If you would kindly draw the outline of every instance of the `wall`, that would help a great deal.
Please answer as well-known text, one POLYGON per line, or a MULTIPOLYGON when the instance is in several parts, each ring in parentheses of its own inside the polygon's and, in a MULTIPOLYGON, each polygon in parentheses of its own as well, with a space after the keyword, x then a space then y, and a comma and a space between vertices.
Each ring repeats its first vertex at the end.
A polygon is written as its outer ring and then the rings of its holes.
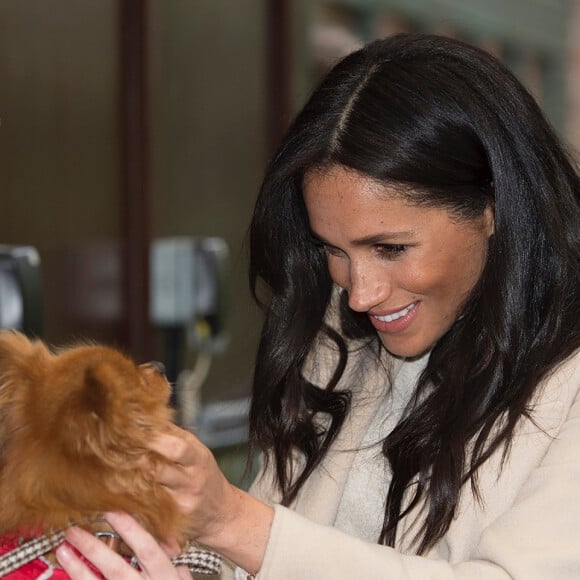
MULTIPOLYGON (((247 279, 247 262, 243 244, 254 201, 266 161, 266 126, 264 1, 245 0, 243 13, 232 0, 193 2, 189 0, 165 0, 151 3, 150 73, 152 108, 152 232, 154 237, 177 236, 219 236, 225 239, 231 250, 231 294, 228 329, 230 337, 227 351, 215 357, 203 394, 206 400, 237 397, 247 394, 253 365, 259 320, 257 309, 250 301, 247 279)), ((196 354, 190 353, 187 364, 192 365, 196 354)))
MULTIPOLYGON (((24 2, 0 2, 0 193, 2 202, 0 243, 37 245, 43 264, 45 339, 57 343, 87 337, 123 345, 127 313, 123 299, 123 174, 121 140, 119 2, 108 0, 28 0, 24 2)), ((246 260, 242 245, 265 160, 265 2, 258 0, 245 0, 242 16, 237 2, 225 0, 152 0, 148 3, 149 155, 151 235, 155 237, 182 235, 224 237, 231 249, 231 299, 228 349, 214 361, 204 394, 210 400, 247 395, 260 316, 250 300, 246 276, 246 260)), ((155 357, 162 359, 167 355, 163 336, 155 336, 155 357)), ((195 356, 191 353, 187 364, 193 364, 195 356)))
MULTIPOLYGON (((569 26, 571 5, 568 0, 313 0, 301 0, 302 9, 300 43, 323 55, 328 63, 341 53, 322 52, 321 43, 330 44, 334 42, 337 50, 346 50, 357 38, 365 41, 397 31, 415 31, 451 35, 483 47, 500 56, 512 70, 530 89, 541 103, 548 116, 557 129, 564 133, 568 114, 564 104, 565 100, 567 65, 567 42, 569 35, 574 35, 574 30, 569 26)), ((317 70, 312 71, 306 50, 299 55, 302 59, 298 82, 304 84, 304 70, 317 76, 317 70)))
POLYGON ((120 226, 118 203, 120 184, 119 178, 116 17, 113 0, 50 0, 52 1, 0 2, 0 198, 2 202, 0 216, 0 243, 33 244, 40 250, 43 266, 45 327, 48 337, 54 341, 70 340, 84 332, 98 338, 114 340, 118 331, 120 300, 118 249, 120 226), (100 289, 97 300, 91 299, 97 285, 100 289))

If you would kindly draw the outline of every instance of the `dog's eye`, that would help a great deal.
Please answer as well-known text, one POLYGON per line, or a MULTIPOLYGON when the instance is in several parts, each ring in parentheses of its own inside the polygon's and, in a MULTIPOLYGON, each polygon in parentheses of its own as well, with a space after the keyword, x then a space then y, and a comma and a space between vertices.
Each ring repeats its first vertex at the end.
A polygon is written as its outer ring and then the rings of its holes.
POLYGON ((152 368, 159 374, 165 377, 166 375, 166 369, 163 363, 156 361, 151 361, 149 362, 144 364, 143 366, 152 368))

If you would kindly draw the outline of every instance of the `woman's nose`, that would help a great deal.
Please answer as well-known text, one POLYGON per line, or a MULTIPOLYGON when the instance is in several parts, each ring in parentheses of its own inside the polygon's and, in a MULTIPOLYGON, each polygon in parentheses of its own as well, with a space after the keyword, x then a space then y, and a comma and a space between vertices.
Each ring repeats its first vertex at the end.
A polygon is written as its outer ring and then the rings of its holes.
POLYGON ((384 302, 390 293, 391 289, 391 283, 386 277, 384 272, 379 275, 374 271, 360 267, 351 268, 350 279, 350 287, 348 292, 349 298, 348 304, 351 309, 358 312, 367 312, 372 308, 384 302))

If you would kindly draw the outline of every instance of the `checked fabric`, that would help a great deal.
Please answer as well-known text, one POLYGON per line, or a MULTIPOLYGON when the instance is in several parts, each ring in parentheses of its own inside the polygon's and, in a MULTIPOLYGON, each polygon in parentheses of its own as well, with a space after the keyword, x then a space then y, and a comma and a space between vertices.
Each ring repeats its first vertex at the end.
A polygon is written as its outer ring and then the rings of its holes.
MULTIPOLYGON (((33 539, 22 544, 10 543, 0 540, 0 577, 8 580, 31 579, 43 580, 47 579, 62 580, 69 578, 63 570, 54 568, 43 556, 59 545, 64 540, 64 532, 60 531, 49 536, 43 536, 33 539)), ((171 560, 174 566, 187 566, 192 573, 207 575, 218 575, 221 570, 221 557, 216 553, 190 545, 180 554, 171 560)))

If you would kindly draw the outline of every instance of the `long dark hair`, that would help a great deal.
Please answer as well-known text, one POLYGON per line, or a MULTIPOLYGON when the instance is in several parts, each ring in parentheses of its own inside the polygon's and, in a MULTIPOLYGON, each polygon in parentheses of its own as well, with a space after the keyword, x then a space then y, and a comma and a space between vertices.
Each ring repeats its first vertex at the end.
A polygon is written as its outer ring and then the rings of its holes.
POLYGON ((336 389, 350 354, 351 337, 368 336, 369 345, 378 343, 365 317, 342 309, 346 333, 330 329, 323 320, 333 292, 323 253, 312 240, 302 194, 303 176, 313 169, 339 164, 386 183, 399 184, 414 203, 442 207, 465 219, 479 216, 488 205, 494 208, 495 226, 482 276, 453 326, 435 345, 417 388, 422 400, 382 443, 394 475, 389 488, 380 543, 394 546, 398 521, 420 500, 427 501, 424 524, 417 534, 417 553, 423 554, 445 534, 455 513, 463 483, 470 481, 477 495, 477 469, 502 446, 506 454, 517 420, 529 415, 532 398, 540 380, 580 346, 578 289, 580 180, 577 171, 532 97, 502 64, 488 53, 456 40, 426 35, 402 34, 374 42, 342 59, 322 82, 292 124, 266 172, 250 228, 250 282, 254 296, 266 312, 257 358, 250 418, 251 442, 273 461, 284 504, 289 504, 328 450, 349 411, 349 389, 336 389), (309 351, 322 333, 338 344, 340 362, 327 385, 312 385, 300 373, 309 351), (412 479, 419 483, 409 505, 403 505, 403 496, 412 479), (291 471, 296 452, 304 456, 297 473, 291 471), (330 418, 323 431, 315 416, 322 413, 330 418))

